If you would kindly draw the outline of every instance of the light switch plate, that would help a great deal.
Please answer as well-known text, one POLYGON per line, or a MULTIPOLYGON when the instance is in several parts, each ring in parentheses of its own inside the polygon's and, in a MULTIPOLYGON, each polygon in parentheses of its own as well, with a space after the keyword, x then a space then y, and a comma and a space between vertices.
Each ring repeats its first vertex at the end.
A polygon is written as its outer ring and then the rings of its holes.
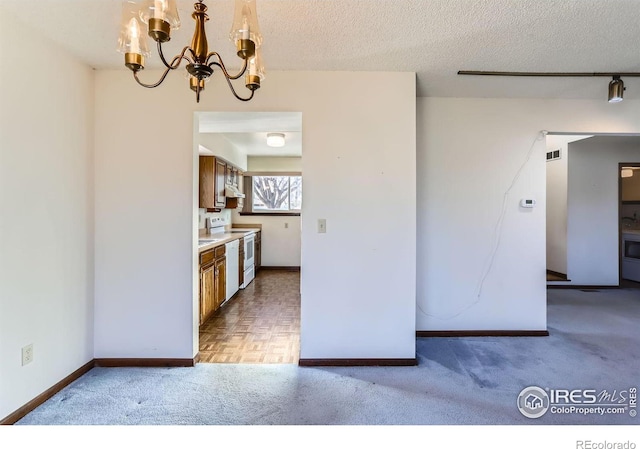
POLYGON ((318 222, 318 233, 326 233, 326 219, 319 219, 318 222))

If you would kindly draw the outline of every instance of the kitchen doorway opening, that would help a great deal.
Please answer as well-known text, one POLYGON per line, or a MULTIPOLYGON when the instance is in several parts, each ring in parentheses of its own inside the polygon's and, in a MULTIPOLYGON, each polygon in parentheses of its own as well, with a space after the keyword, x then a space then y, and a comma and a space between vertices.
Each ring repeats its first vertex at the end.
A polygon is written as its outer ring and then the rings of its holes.
POLYGON ((200 112, 195 115, 194 130, 194 346, 198 348, 199 363, 298 363, 300 347, 301 218, 304 210, 302 160, 302 114, 298 112, 200 112))
POLYGON ((633 162, 619 163, 619 202, 621 242, 620 249, 620 286, 626 288, 640 288, 640 156, 633 162))
POLYGON ((547 286, 551 288, 603 288, 610 287, 639 288, 640 284, 629 278, 629 259, 633 259, 637 247, 632 243, 625 249, 625 237, 637 232, 640 209, 640 191, 637 201, 623 197, 623 168, 633 170, 634 163, 628 161, 640 161, 640 135, 550 133, 547 137, 546 157, 547 257, 547 286))

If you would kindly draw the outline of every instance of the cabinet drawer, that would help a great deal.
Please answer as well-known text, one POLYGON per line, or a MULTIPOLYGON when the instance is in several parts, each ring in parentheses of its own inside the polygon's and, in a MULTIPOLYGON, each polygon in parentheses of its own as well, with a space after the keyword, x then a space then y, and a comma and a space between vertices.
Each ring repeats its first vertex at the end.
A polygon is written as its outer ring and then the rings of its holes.
POLYGON ((199 258, 201 266, 205 266, 211 264, 217 259, 223 258, 226 253, 226 249, 225 245, 221 245, 214 248, 201 253, 199 258))
POLYGON ((215 259, 218 259, 224 257, 226 253, 226 247, 225 245, 221 245, 213 249, 215 255, 215 259))
POLYGON ((215 254, 215 249, 210 249, 212 250, 208 250, 201 253, 199 258, 201 267, 213 263, 216 257, 215 254))

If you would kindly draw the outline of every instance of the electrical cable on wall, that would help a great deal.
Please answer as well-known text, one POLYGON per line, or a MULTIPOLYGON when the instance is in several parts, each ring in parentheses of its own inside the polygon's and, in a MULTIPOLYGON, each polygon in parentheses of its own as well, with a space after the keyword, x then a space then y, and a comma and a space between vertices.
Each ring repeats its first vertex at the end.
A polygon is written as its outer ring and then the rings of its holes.
POLYGON ((496 256, 500 246, 502 235, 502 229, 507 210, 507 202, 509 194, 516 184, 525 168, 533 155, 536 144, 544 139, 549 132, 543 130, 536 137, 532 143, 527 153, 524 161, 519 168, 503 196, 501 212, 494 229, 492 249, 486 260, 482 275, 478 283, 476 297, 474 301, 464 308, 452 315, 448 316, 439 316, 427 313, 421 307, 417 302, 417 309, 425 316, 444 320, 449 320, 457 317, 479 303, 481 298, 484 285, 488 277, 492 270, 496 256))

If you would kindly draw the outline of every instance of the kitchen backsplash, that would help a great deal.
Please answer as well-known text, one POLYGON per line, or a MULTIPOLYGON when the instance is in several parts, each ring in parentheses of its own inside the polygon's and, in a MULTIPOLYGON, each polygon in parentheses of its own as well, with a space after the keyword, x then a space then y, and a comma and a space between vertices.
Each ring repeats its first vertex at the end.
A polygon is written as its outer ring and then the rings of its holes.
POLYGON ((205 222, 206 218, 222 218, 225 225, 231 224, 231 209, 224 209, 218 213, 210 213, 206 212, 206 209, 199 209, 199 229, 205 229, 205 222))

